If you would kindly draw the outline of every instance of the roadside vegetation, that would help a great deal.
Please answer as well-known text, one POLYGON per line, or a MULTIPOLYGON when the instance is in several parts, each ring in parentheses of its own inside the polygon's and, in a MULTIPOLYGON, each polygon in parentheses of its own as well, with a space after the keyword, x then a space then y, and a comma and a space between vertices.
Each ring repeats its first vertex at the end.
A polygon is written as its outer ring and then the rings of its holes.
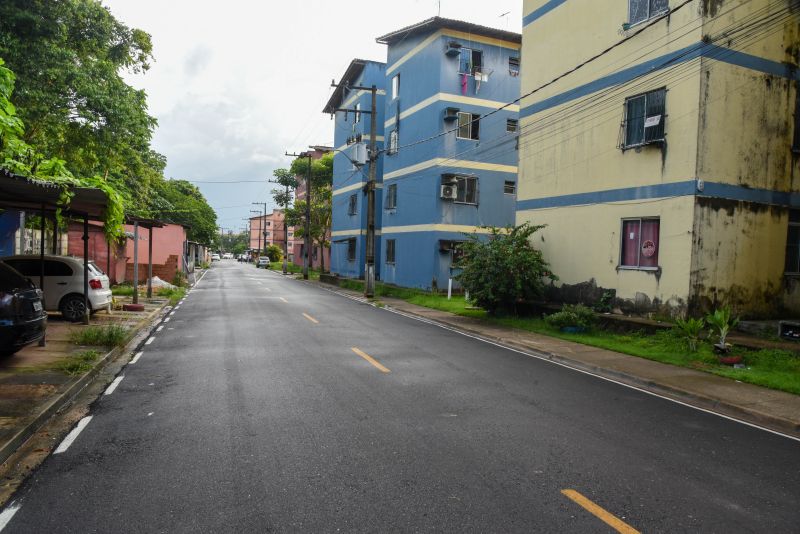
POLYGON ((87 372, 93 368, 95 362, 100 355, 100 352, 93 350, 86 350, 69 356, 57 364, 56 368, 68 375, 72 376, 81 375, 87 372))
POLYGON ((94 346, 110 348, 122 346, 128 341, 129 333, 128 329, 119 325, 107 325, 103 326, 90 326, 84 327, 71 331, 69 338, 73 344, 84 346, 94 346))

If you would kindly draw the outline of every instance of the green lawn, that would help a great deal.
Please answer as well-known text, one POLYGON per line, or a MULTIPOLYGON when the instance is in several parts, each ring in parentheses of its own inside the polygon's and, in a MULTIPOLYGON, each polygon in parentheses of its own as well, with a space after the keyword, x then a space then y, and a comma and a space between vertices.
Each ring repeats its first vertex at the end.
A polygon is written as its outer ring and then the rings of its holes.
MULTIPOLYGON (((571 334, 549 327, 541 317, 491 317, 483 310, 474 308, 460 295, 448 300, 445 296, 418 290, 390 286, 378 283, 376 287, 376 298, 383 296, 398 298, 414 304, 463 316, 483 319, 489 322, 630 355, 679 366, 691 368, 734 379, 800 395, 800 353, 776 349, 768 349, 756 351, 734 348, 734 353, 743 355, 746 368, 738 369, 718 363, 710 342, 701 342, 696 353, 689 352, 684 341, 673 330, 666 330, 651 334, 636 332, 622 334, 603 330, 598 327, 586 332, 571 334)), ((363 292, 363 282, 354 280, 341 280, 341 287, 363 292)))

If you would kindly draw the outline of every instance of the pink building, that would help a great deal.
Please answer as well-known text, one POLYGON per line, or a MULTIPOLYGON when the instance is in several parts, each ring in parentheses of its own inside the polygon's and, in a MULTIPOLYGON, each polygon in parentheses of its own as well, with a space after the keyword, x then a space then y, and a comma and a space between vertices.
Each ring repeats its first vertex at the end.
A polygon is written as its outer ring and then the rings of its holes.
MULTIPOLYGON (((321 268, 324 260, 325 269, 329 271, 330 265, 330 247, 324 247, 321 251, 319 246, 313 245, 310 266, 313 268, 321 268)), ((303 266, 305 245, 303 235, 296 235, 293 239, 293 263, 299 266, 303 266)), ((312 159, 317 160, 333 150, 331 148, 318 146, 302 154, 302 158, 311 155, 312 159)), ((303 200, 306 195, 306 177, 302 176, 295 176, 298 182, 298 186, 295 190, 295 200, 303 200)), ((325 240, 330 241, 330 228, 325 240)))
MULTIPOLYGON (((152 245, 153 253, 153 275, 158 277, 167 282, 172 282, 179 270, 184 271, 184 255, 187 238, 186 229, 181 225, 165 223, 163 227, 156 227, 152 229, 153 241, 152 245)), ((147 278, 149 257, 148 229, 140 226, 139 231, 138 264, 139 262, 138 277, 140 282, 146 282, 147 278)), ((125 280, 133 280, 134 244, 133 239, 129 238, 126 243, 126 265, 125 280)), ((132 237, 134 230, 133 225, 125 225, 125 231, 132 237)))
MULTIPOLYGON (((261 247, 265 248, 271 245, 278 246, 284 252, 285 234, 284 235, 285 224, 285 211, 282 209, 275 209, 265 216, 258 216, 250 218, 250 243, 249 248, 257 250, 259 247, 259 232, 261 232, 261 247)), ((287 230, 289 246, 288 248, 289 260, 292 261, 293 249, 293 239, 294 227, 288 227, 287 230)))
MULTIPOLYGON (((88 243, 89 259, 108 275, 113 285, 125 280, 125 267, 126 263, 124 247, 115 243, 109 244, 103 231, 103 222, 89 221, 89 239, 88 243)), ((83 235, 83 222, 70 222, 68 226, 67 247, 67 254, 73 256, 82 258, 84 252, 82 239, 83 235)))

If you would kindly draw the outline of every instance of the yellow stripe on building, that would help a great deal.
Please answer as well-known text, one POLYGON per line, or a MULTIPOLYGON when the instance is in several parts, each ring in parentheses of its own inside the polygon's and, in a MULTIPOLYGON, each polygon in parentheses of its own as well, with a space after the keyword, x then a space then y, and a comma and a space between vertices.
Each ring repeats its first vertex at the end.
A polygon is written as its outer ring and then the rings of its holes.
MULTIPOLYGON (((353 104, 359 98, 366 94, 371 94, 371 91, 363 90, 358 90, 350 96, 342 103, 341 107, 346 108, 353 104)), ((385 96, 386 93, 385 90, 379 89, 377 91, 377 95, 385 96)))
MULTIPOLYGON (((344 237, 366 235, 366 229, 354 229, 352 230, 343 230, 339 231, 331 232, 331 237, 344 237)), ((381 236, 382 231, 375 229, 375 236, 381 236)))
MULTIPOLYGON (((437 102, 443 101, 449 103, 477 106, 496 109, 506 106, 508 103, 448 93, 438 93, 399 113, 402 120, 437 102)), ((513 104, 504 108, 511 112, 519 113, 519 105, 513 104)), ((384 127, 388 128, 395 124, 397 117, 393 117, 385 121, 384 127)))
POLYGON ((457 160, 446 158, 435 158, 430 160, 413 165, 384 174, 384 182, 409 174, 438 166, 447 167, 460 167, 469 169, 490 171, 512 173, 517 173, 518 167, 516 166, 464 160, 457 160))
POLYGON ((491 229, 476 226, 466 225, 440 224, 422 224, 418 225, 410 225, 386 227, 382 228, 382 234, 421 232, 443 232, 466 233, 470 233, 487 234, 491 233, 491 229))

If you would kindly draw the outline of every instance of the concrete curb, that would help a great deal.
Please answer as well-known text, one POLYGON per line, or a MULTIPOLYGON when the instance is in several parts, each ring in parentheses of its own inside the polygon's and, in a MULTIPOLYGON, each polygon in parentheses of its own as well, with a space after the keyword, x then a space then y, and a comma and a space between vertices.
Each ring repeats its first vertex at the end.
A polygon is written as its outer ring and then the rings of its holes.
POLYGON ((151 313, 134 327, 135 331, 130 341, 123 347, 116 347, 108 352, 97 362, 93 368, 74 382, 64 391, 43 407, 35 417, 9 440, 0 447, 0 464, 4 463, 36 432, 49 421, 51 417, 73 401, 95 378, 105 367, 109 363, 121 355, 136 349, 144 342, 140 335, 148 326, 147 334, 149 335, 156 326, 159 321, 157 320, 167 306, 165 305, 151 313))

